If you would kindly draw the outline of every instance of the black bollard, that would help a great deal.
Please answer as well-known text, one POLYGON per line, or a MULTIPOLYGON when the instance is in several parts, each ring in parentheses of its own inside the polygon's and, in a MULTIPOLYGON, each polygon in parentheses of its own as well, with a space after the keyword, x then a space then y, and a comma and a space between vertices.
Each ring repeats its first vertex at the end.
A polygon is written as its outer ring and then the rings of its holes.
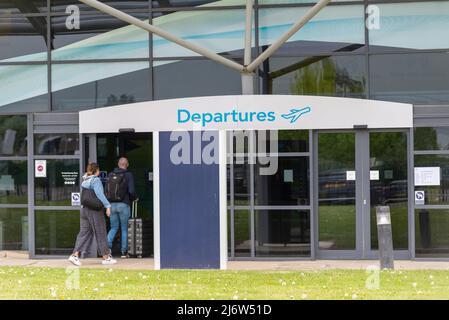
POLYGON ((380 264, 380 269, 394 269, 393 243, 392 238, 392 233, 390 211, 390 206, 377 206, 376 209, 377 224, 378 236, 379 254, 380 264))

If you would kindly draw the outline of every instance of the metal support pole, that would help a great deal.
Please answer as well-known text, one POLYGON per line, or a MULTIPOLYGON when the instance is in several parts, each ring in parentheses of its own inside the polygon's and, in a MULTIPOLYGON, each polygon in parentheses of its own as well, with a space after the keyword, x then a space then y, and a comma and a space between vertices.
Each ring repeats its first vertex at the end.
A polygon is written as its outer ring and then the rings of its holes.
MULTIPOLYGON (((252 54, 252 20, 253 6, 254 0, 246 0, 246 13, 245 33, 244 54, 244 67, 248 66, 251 62, 252 54)), ((242 94, 250 95, 254 93, 254 73, 245 70, 241 73, 242 85, 242 94)))
POLYGON ((241 64, 226 58, 214 52, 184 40, 148 23, 116 9, 96 0, 78 0, 81 2, 102 12, 115 17, 120 20, 121 20, 155 34, 165 39, 181 46, 221 64, 241 72, 245 69, 241 64))
POLYGON ((266 50, 261 54, 250 64, 246 68, 248 72, 252 72, 256 70, 256 68, 272 55, 291 37, 305 25, 309 21, 317 14, 328 4, 332 1, 330 0, 320 0, 317 4, 312 7, 300 20, 296 23, 282 36, 275 42, 266 50))

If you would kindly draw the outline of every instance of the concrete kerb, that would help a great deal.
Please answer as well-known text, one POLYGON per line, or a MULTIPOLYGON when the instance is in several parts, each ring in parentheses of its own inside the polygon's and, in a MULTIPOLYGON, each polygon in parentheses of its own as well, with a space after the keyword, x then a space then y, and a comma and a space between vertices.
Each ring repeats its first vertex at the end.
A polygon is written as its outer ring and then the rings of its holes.
MULTIPOLYGON (((242 270, 275 271, 279 270, 286 271, 302 271, 343 269, 364 270, 371 266, 378 266, 380 261, 374 260, 318 260, 314 261, 228 261, 228 270, 242 270)), ((27 252, 20 252, 0 251, 0 266, 46 267, 53 268, 65 268, 72 265, 65 259, 29 259, 27 252)), ((118 259, 117 265, 107 266, 103 266, 100 259, 82 259, 82 268, 93 268, 133 270, 154 270, 154 263, 153 259, 145 258, 143 259, 128 259, 124 260, 118 259)), ((395 270, 449 270, 449 261, 435 261, 395 260, 395 270)))

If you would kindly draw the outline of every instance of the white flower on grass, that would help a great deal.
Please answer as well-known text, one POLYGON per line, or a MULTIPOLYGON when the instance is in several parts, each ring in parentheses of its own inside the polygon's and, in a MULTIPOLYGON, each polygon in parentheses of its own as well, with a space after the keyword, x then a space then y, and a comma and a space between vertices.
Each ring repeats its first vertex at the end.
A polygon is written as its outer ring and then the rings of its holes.
POLYGON ((187 284, 191 285, 192 283, 192 281, 190 280, 186 282, 188 283, 187 284))
POLYGON ((413 282, 412 285, 415 289, 417 287, 417 283, 415 282, 413 282))
POLYGON ((128 278, 129 277, 125 276, 125 280, 128 280, 128 278))
POLYGON ((97 288, 93 288, 94 293, 95 292, 98 292, 100 290, 97 288))
POLYGON ((301 295, 301 299, 307 299, 308 295, 307 297, 307 294, 304 293, 301 295))
POLYGON ((236 295, 234 295, 233 298, 233 300, 237 300, 240 298, 236 295))
POLYGON ((22 284, 22 280, 18 280, 18 284, 21 285, 22 284))
POLYGON ((434 278, 433 275, 430 275, 429 278, 432 279, 434 278))
POLYGON ((104 287, 104 283, 100 283, 100 287, 104 287))
POLYGON ((294 281, 293 280, 291 284, 294 285, 297 283, 294 281))
POLYGON ((50 289, 49 287, 50 293, 50 294, 52 297, 56 297, 56 289, 52 287, 50 289))
POLYGON ((108 272, 112 272, 114 270, 110 268, 109 267, 108 272))
POLYGON ((430 284, 432 286, 435 284, 433 280, 430 284))
POLYGON ((354 300, 358 298, 357 294, 353 294, 352 297, 353 301, 354 300))

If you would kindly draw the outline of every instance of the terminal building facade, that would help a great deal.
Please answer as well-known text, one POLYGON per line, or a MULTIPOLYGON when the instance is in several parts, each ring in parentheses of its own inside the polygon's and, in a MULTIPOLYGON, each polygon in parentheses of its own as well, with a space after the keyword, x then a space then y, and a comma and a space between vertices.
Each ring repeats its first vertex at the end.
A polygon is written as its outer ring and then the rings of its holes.
MULTIPOLYGON (((390 205, 395 256, 402 259, 432 259, 449 258, 449 53, 449 1, 349 1, 333 1, 257 69, 255 76, 255 93, 262 95, 286 95, 373 100, 413 105, 413 122, 410 128, 368 128, 359 123, 350 129, 329 129, 279 130, 276 155, 278 170, 273 175, 260 175, 260 168, 268 164, 250 160, 263 131, 228 133, 227 200, 227 252, 230 260, 285 259, 371 259, 377 257, 376 205, 390 205), (246 135, 244 147, 236 145, 239 135, 246 135)), ((242 94, 241 74, 154 35, 73 0, 45 0, 40 1, 1 1, 0 9, 0 250, 21 250, 33 257, 63 256, 71 252, 79 226, 79 207, 71 195, 80 191, 80 179, 88 161, 96 160, 104 174, 113 169, 119 156, 129 157, 139 196, 139 217, 153 220, 153 132, 80 133, 79 113, 86 110, 166 99, 236 95, 242 94), (39 177, 37 165, 45 163, 45 174, 39 177)), ((163 1, 102 1, 111 6, 233 60, 243 64, 245 0, 167 0, 163 1)), ((257 0, 254 7, 253 57, 262 52, 279 37, 317 1, 311 0, 257 0)), ((97 120, 99 125, 111 120, 100 115, 97 120)), ((386 120, 396 111, 391 103, 391 114, 385 111, 386 120)))

